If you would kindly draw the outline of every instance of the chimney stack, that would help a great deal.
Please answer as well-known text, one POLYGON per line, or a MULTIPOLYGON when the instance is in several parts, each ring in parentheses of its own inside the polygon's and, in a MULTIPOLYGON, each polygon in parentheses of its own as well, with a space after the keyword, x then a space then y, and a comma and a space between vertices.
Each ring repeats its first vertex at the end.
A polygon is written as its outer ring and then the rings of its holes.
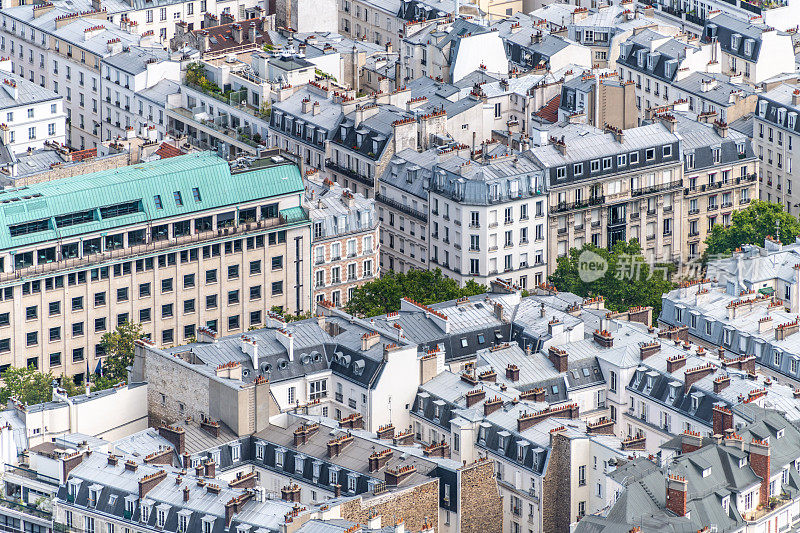
POLYGON ((750 465, 754 473, 762 479, 759 497, 759 503, 765 506, 769 505, 769 490, 771 471, 770 445, 767 442, 754 439, 750 445, 750 455, 749 459, 750 465))
POLYGON ((667 486, 666 495, 666 508, 674 513, 678 516, 686 516, 687 488, 687 482, 685 478, 677 475, 669 475, 666 481, 667 486))

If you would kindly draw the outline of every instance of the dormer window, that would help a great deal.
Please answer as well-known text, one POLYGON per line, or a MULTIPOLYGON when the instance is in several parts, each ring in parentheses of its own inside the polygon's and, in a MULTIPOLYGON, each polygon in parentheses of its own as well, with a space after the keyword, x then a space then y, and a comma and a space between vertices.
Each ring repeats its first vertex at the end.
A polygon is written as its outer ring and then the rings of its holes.
POLYGON ((710 476, 711 474, 711 469, 710 467, 708 468, 703 469, 702 473, 702 477, 705 478, 710 476))
POLYGON ((241 445, 240 443, 236 443, 230 446, 231 453, 231 460, 234 462, 240 461, 241 457, 241 445))
POLYGON ((744 43, 744 55, 748 56, 749 57, 752 55, 754 46, 754 40, 752 39, 746 39, 744 43))
POLYGON ((157 507, 157 528, 163 528, 166 522, 167 516, 170 506, 165 504, 162 504, 157 507))
POLYGON ((498 435, 498 450, 503 450, 505 447, 505 440, 504 436, 500 435, 499 437, 498 435))
POLYGON ((721 503, 722 505, 723 510, 726 514, 729 512, 730 498, 729 496, 724 496, 721 503))
POLYGON ((517 460, 520 462, 524 461, 525 456, 526 444, 521 442, 517 444, 517 460))
POLYGON ((777 111, 777 122, 782 125, 785 119, 786 115, 786 109, 784 108, 779 108, 777 111))
POLYGON ((185 509, 178 512, 178 530, 177 528, 178 533, 186 533, 188 527, 188 523, 191 516, 191 511, 185 509))
POLYGON ((785 430, 782 428, 777 431, 776 438, 779 439, 783 437, 784 435, 785 430))
POLYGON ((734 50, 738 50, 740 43, 741 39, 741 35, 737 33, 735 33, 731 35, 731 48, 734 50))
POLYGON ((136 502, 134 497, 128 496, 125 500, 125 514, 128 515, 124 518, 130 519, 133 515, 135 511, 135 504, 136 502))
POLYGON ((313 477, 315 480, 319 478, 322 464, 322 462, 318 460, 314 461, 312 471, 313 469, 313 477))
POLYGON ((210 515, 207 515, 202 518, 202 533, 211 533, 213 529, 214 517, 210 515))
POLYGON ((739 467, 740 469, 745 467, 746 465, 747 467, 747 458, 746 456, 739 459, 739 467))
POLYGON ((347 488, 348 492, 354 493, 356 492, 357 484, 358 474, 354 473, 348 473, 348 477, 347 475, 348 481, 347 488))
POLYGON ((144 501, 141 507, 141 521, 146 523, 148 522, 152 506, 152 504, 150 503, 144 503, 144 501))
POLYGON ((220 456, 221 454, 219 449, 211 451, 210 455, 210 459, 218 466, 220 466, 220 456))
POLYGON ((283 468, 284 462, 285 450, 281 448, 275 450, 275 466, 278 468, 283 468))
POLYGON ((334 485, 338 484, 338 469, 335 467, 331 467, 329 470, 329 483, 330 485, 334 485))
POLYGON ((260 460, 264 459, 266 447, 265 443, 261 442, 257 442, 256 445, 256 459, 260 460))
POLYGON ((302 455, 296 455, 295 458, 295 473, 298 475, 302 476, 303 474, 305 461, 305 457, 302 455))
POLYGON ((768 102, 764 100, 761 100, 758 104, 758 112, 761 117, 765 117, 766 115, 767 108, 768 104, 768 102))
POLYGON ((788 115, 788 120, 787 125, 789 129, 795 129, 796 123, 797 113, 795 112, 789 112, 788 115))

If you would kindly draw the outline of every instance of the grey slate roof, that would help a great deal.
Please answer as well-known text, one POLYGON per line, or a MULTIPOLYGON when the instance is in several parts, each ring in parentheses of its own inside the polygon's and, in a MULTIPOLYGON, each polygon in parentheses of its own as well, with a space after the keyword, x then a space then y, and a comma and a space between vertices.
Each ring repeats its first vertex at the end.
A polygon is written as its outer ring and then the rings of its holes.
POLYGON ((15 107, 35 104, 44 102, 60 100, 62 97, 50 90, 42 87, 15 74, 4 71, 0 73, 0 110, 6 110, 15 107), (14 89, 5 82, 16 84, 16 97, 14 97, 14 89))

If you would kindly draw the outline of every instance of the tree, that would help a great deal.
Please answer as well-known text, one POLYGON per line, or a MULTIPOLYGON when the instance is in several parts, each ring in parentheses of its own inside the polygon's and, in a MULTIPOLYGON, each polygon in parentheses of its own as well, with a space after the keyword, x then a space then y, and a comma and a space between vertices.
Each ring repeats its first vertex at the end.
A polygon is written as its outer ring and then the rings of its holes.
POLYGON ((3 405, 12 397, 28 405, 32 405, 50 401, 52 397, 52 383, 55 379, 52 373, 41 373, 32 365, 25 368, 10 367, 2 373, 3 385, 0 389, 0 401, 3 405))
POLYGON ((548 279, 559 291, 571 292, 585 298, 598 295, 604 296, 606 307, 613 311, 624 311, 633 306, 653 306, 653 318, 657 317, 660 311, 662 294, 672 289, 674 285, 668 278, 674 269, 674 265, 648 265, 641 253, 641 245, 633 238, 630 242, 618 241, 611 250, 587 244, 580 249, 572 248, 567 256, 558 258, 556 270, 548 279))
POLYGON ((714 225, 711 232, 705 242, 707 247, 704 253, 704 262, 716 255, 729 254, 737 248, 744 244, 757 244, 763 246, 766 236, 776 236, 776 224, 780 222, 780 231, 779 240, 788 243, 792 243, 800 232, 800 223, 797 218, 786 212, 781 204, 756 200, 744 210, 734 212, 730 226, 714 225))
POLYGON ((429 304, 487 292, 486 287, 477 283, 473 280, 469 280, 462 289, 455 280, 445 277, 439 268, 435 270, 412 270, 406 273, 398 273, 391 270, 378 279, 367 283, 356 289, 345 307, 346 311, 352 314, 369 317, 399 310, 401 298, 406 297, 424 304, 429 304))
POLYGON ((143 338, 144 335, 140 324, 125 322, 117 327, 114 331, 105 333, 102 337, 100 343, 107 356, 103 364, 103 380, 95 380, 96 384, 112 385, 119 382, 127 380, 127 367, 133 365, 135 340, 143 338))
POLYGON ((313 312, 309 311, 305 313, 295 314, 286 313, 281 306, 272 306, 269 312, 279 315, 283 318, 286 323, 290 322, 302 320, 306 319, 311 318, 313 312))

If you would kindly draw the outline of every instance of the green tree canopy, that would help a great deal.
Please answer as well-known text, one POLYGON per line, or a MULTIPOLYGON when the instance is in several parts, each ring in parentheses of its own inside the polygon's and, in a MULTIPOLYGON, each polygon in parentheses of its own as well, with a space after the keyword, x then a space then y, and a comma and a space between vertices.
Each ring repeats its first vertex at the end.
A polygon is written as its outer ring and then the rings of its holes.
POLYGON ((734 250, 744 244, 755 244, 763 246, 765 237, 776 235, 776 223, 780 222, 780 240, 785 243, 792 243, 800 232, 800 223, 797 218, 786 212, 781 204, 759 201, 755 201, 745 209, 732 213, 732 222, 729 226, 715 225, 706 240, 705 260, 714 255, 729 254, 734 250))
MULTIPOLYGON (((103 335, 100 343, 107 355, 103 365, 102 384, 112 385, 119 382, 127 380, 127 367, 133 364, 134 354, 134 341, 144 337, 141 324, 126 322, 117 327, 114 331, 108 332, 103 335)), ((100 388, 109 388, 99 386, 102 382, 96 379, 96 385, 100 388)))
POLYGON ((52 383, 55 379, 52 373, 43 373, 37 370, 32 365, 25 368, 10 367, 2 373, 3 384, 0 390, 0 401, 4 406, 9 398, 13 397, 26 404, 31 405, 50 401, 52 397, 52 383))
POLYGON ((604 296, 606 307, 613 311, 624 311, 633 306, 653 306, 653 317, 657 317, 660 311, 662 294, 672 289, 674 285, 668 278, 674 266, 649 265, 642 255, 642 249, 637 240, 633 239, 628 242, 620 241, 610 250, 587 244, 580 249, 572 248, 566 256, 558 258, 556 270, 548 279, 559 291, 571 292, 585 298, 598 295, 604 296), (597 261, 608 266, 606 270, 588 270, 586 259, 597 257, 597 261))
POLYGON ((445 277, 438 268, 432 271, 424 270, 412 270, 406 273, 400 273, 389 271, 380 278, 365 284, 358 288, 345 307, 348 313, 369 317, 399 310, 401 300, 404 296, 424 304, 430 304, 483 293, 487 290, 486 286, 478 284, 473 280, 469 280, 462 289, 455 280, 445 277))

